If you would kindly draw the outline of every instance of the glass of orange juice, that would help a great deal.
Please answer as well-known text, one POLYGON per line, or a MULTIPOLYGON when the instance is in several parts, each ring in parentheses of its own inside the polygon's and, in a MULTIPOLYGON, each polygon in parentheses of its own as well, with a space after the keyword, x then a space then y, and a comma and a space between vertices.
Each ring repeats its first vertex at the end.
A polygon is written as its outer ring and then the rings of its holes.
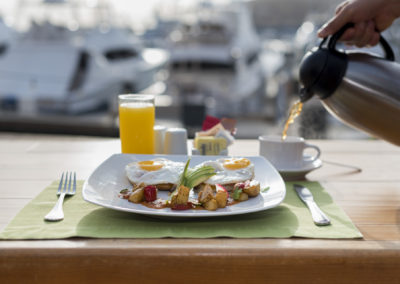
POLYGON ((121 146, 122 153, 147 154, 154 154, 155 150, 154 147, 154 132, 155 112, 154 95, 123 94, 118 96, 119 108, 119 123, 121 146))

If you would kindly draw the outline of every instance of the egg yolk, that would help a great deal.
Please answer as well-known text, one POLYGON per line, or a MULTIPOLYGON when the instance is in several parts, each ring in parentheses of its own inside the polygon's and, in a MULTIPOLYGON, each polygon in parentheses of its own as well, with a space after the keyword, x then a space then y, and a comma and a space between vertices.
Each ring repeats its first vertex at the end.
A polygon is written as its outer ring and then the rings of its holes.
POLYGON ((148 171, 156 171, 162 168, 163 166, 163 164, 159 162, 155 161, 140 161, 142 162, 138 162, 139 167, 143 170, 148 171))
POLYGON ((229 159, 224 161, 223 166, 227 169, 231 170, 235 170, 248 167, 250 164, 250 160, 243 158, 238 159, 232 158, 234 159, 229 159))

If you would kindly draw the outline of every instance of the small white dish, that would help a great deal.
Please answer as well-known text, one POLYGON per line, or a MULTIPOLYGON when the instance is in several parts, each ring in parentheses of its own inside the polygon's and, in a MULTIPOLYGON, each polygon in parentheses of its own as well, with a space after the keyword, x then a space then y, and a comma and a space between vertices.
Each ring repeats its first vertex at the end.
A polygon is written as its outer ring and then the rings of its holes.
MULTIPOLYGON (((214 211, 200 210, 185 210, 179 211, 168 208, 158 209, 154 209, 146 207, 140 204, 134 204, 118 197, 118 193, 123 189, 131 186, 125 174, 125 165, 133 161, 148 160, 161 157, 174 161, 186 162, 189 157, 182 155, 145 155, 123 154, 115 154, 110 157, 95 169, 91 176, 86 180, 82 191, 83 199, 88 202, 110 209, 147 215, 169 217, 207 217, 226 216, 243 214, 261 211, 278 206, 284 200, 286 193, 286 189, 283 180, 274 167, 264 157, 247 157, 255 165, 255 179, 259 181, 262 189, 268 187, 268 190, 260 192, 259 195, 246 201, 214 211)), ((208 160, 215 160, 224 156, 191 156, 190 168, 208 160)), ((160 197, 164 199, 168 198, 167 192, 159 191, 160 197)))
POLYGON ((322 160, 318 159, 312 162, 305 163, 302 167, 296 168, 277 169, 280 174, 285 181, 302 180, 304 180, 306 175, 310 172, 319 168, 322 166, 322 160))

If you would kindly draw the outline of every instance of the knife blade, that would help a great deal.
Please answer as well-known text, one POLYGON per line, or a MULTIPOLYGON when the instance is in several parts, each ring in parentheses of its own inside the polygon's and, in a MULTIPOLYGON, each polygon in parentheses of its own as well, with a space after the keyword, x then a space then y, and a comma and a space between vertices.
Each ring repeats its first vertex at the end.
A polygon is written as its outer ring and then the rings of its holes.
POLYGON ((329 225, 330 224, 330 220, 322 211, 315 202, 312 194, 309 189, 303 186, 298 184, 294 184, 294 188, 301 200, 306 204, 310 211, 313 219, 314 223, 319 226, 329 225))

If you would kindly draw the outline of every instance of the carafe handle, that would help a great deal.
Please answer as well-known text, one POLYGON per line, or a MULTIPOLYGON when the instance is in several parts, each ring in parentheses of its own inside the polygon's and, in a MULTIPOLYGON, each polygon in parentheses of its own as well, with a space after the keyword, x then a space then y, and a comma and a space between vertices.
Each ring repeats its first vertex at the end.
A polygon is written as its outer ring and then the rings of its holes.
MULTIPOLYGON (((347 23, 338 31, 329 38, 327 45, 329 51, 331 51, 335 52, 336 50, 336 43, 348 28, 354 27, 354 23, 347 23)), ((384 37, 381 34, 380 37, 379 43, 381 46, 385 54, 385 59, 391 61, 395 61, 395 58, 394 53, 391 47, 384 37)), ((328 38, 324 38, 322 42, 320 44, 320 48, 321 48, 328 38)))

